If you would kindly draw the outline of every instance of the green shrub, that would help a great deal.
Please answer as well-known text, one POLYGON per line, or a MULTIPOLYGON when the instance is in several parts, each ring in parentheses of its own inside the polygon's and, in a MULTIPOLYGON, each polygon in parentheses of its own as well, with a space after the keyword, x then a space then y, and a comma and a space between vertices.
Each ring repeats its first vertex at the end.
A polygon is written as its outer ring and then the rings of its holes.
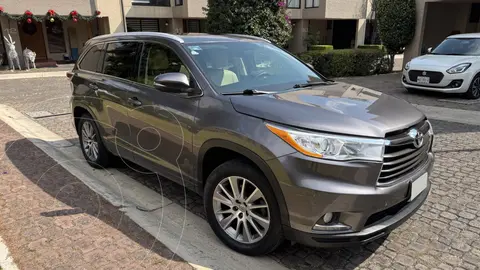
POLYGON ((311 45, 310 48, 312 50, 318 51, 322 51, 333 50, 334 49, 333 45, 311 45))
POLYGON ((389 62, 385 52, 377 49, 343 49, 341 50, 319 51, 310 51, 300 54, 299 58, 308 63, 312 64, 317 71, 328 77, 364 76, 385 73, 388 71, 389 62))
POLYGON ((386 50, 384 46, 384 45, 377 44, 373 44, 371 45, 358 45, 357 49, 376 49, 384 51, 386 50))

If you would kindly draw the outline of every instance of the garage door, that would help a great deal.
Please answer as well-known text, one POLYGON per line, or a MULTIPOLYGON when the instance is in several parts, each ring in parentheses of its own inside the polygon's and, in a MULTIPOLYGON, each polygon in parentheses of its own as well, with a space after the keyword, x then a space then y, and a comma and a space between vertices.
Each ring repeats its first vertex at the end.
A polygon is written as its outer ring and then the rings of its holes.
POLYGON ((128 32, 160 32, 159 25, 159 21, 156 19, 143 19, 127 18, 126 23, 127 21, 127 26, 128 32))

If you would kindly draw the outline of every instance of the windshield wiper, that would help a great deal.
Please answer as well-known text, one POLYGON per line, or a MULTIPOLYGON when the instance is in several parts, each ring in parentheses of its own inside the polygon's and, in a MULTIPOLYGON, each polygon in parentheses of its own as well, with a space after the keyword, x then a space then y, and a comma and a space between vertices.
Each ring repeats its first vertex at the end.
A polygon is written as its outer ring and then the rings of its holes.
POLYGON ((322 85, 331 85, 334 81, 332 80, 328 80, 330 81, 320 82, 313 82, 302 84, 297 84, 292 87, 294 88, 304 88, 313 86, 322 85))
POLYGON ((223 93, 223 95, 258 95, 269 94, 273 94, 277 92, 272 92, 264 91, 253 89, 246 89, 241 92, 223 93))

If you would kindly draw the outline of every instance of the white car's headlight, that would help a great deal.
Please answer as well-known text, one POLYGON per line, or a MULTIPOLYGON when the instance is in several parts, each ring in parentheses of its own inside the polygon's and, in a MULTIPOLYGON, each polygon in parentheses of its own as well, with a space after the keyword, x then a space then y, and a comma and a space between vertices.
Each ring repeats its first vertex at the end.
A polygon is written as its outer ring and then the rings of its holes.
POLYGON ((266 124, 267 128, 282 139, 287 143, 298 151, 308 156, 334 160, 360 160, 383 161, 383 156, 385 143, 385 139, 371 139, 318 133, 296 130, 280 126, 270 124, 266 124))
POLYGON ((412 62, 408 62, 405 66, 404 68, 405 70, 409 70, 410 68, 410 63, 412 62))
POLYGON ((455 66, 447 70, 447 73, 452 74, 456 74, 465 72, 472 64, 470 63, 464 63, 455 66))

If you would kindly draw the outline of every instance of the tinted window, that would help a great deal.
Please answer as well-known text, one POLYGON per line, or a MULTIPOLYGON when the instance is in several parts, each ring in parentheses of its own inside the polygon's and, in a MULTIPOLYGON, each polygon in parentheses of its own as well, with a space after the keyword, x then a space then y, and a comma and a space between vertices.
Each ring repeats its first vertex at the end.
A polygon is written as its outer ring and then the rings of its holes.
POLYGON ((87 52, 87 53, 81 61, 79 65, 80 69, 89 71, 93 72, 97 72, 97 70, 98 62, 101 57, 101 53, 103 46, 103 44, 99 44, 94 46, 87 52))
POLYGON ((111 43, 107 45, 104 66, 104 74, 105 74, 134 81, 138 79, 137 73, 138 69, 138 58, 142 47, 142 43, 136 42, 118 42, 116 43, 111 43))
POLYGON ((324 80, 318 74, 289 54, 276 46, 263 42, 214 42, 210 43, 184 44, 185 47, 207 78, 212 86, 220 93, 229 93, 241 91, 247 89, 257 89, 269 91, 285 91, 293 88, 296 84, 300 84, 316 82, 321 82, 324 80))
POLYGON ((148 85, 153 85, 154 79, 158 75, 167 73, 176 72, 182 72, 190 78, 191 77, 189 72, 176 53, 169 48, 158 44, 151 43, 147 43, 143 52, 142 56, 140 72, 139 73, 141 77, 139 81, 148 85))

